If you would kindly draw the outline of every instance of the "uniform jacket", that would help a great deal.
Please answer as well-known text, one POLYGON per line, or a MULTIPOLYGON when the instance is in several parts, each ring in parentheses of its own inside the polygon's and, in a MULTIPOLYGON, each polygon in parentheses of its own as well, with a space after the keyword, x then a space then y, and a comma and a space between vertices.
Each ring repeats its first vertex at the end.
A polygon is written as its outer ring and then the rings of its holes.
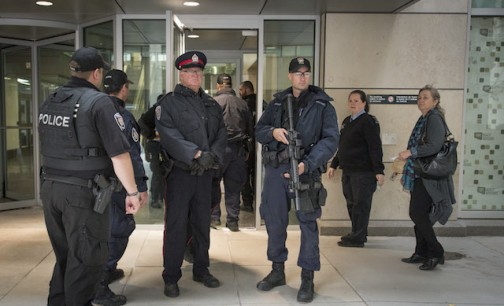
MULTIPOLYGON (((302 159, 308 169, 308 172, 313 172, 321 167, 325 167, 329 159, 333 157, 338 147, 339 137, 339 132, 336 111, 330 102, 333 99, 327 95, 323 90, 315 86, 310 86, 307 90, 300 95, 300 99, 296 99, 295 103, 306 102, 306 107, 300 109, 300 115, 295 128, 302 140, 303 147, 309 148, 309 153, 305 155, 302 159)), ((291 87, 279 93, 275 94, 275 99, 271 101, 259 120, 256 126, 256 140, 271 151, 279 150, 284 144, 280 145, 273 137, 273 129, 278 128, 282 128, 282 114, 288 94, 293 92, 291 87)))
POLYGON ((209 151, 215 154, 220 164, 222 164, 227 140, 227 134, 222 113, 222 109, 216 101, 201 90, 197 93, 179 83, 172 92, 164 96, 159 102, 160 104, 156 110, 156 129, 160 135, 162 147, 166 150, 171 157, 190 166, 198 150, 209 151))
POLYGON ((253 131, 253 127, 252 116, 248 108, 246 101, 237 97, 235 91, 230 88, 224 88, 217 92, 215 99, 222 108, 223 110, 223 115, 228 137, 228 143, 239 142, 243 141, 245 139, 252 137, 253 131))
POLYGON ((143 192, 147 191, 147 186, 146 182, 147 178, 145 174, 145 170, 143 165, 143 161, 141 157, 141 146, 139 141, 140 139, 140 128, 134 117, 132 113, 128 111, 125 107, 125 102, 122 100, 114 96, 110 96, 119 109, 124 121, 125 126, 124 133, 130 144, 130 154, 134 172, 135 179, 138 191, 143 192))
POLYGON ((384 174, 382 143, 380 137, 380 127, 377 119, 366 112, 351 121, 351 115, 343 120, 341 131, 341 136, 338 151, 331 164, 332 168, 340 167, 343 171, 348 173, 357 172, 371 172, 375 174, 384 174))

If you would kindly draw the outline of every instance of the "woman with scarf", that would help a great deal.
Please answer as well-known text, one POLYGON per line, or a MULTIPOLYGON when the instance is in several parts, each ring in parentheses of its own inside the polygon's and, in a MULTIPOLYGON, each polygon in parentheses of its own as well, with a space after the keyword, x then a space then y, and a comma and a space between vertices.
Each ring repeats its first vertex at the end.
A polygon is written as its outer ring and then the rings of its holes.
POLYGON ((438 221, 442 224, 446 223, 452 211, 451 205, 455 203, 453 180, 451 176, 444 177, 437 179, 427 179, 418 176, 413 167, 413 163, 416 158, 432 156, 440 151, 446 138, 446 130, 444 120, 444 111, 440 106, 440 95, 437 89, 428 85, 419 90, 417 105, 422 114, 418 120, 409 139, 407 150, 399 152, 399 159, 406 161, 401 182, 405 190, 409 191, 411 195, 409 211, 410 218, 415 224, 414 228, 416 239, 416 248, 411 257, 401 259, 406 263, 422 263, 419 270, 432 270, 439 264, 444 264, 444 249, 437 239, 433 227, 434 223, 438 221))

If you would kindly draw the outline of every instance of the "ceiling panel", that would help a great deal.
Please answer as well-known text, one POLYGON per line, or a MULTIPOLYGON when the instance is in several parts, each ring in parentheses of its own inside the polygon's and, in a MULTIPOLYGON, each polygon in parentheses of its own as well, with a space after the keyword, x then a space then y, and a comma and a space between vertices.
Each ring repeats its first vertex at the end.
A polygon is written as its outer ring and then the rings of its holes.
POLYGON ((17 38, 27 40, 38 40, 68 33, 68 30, 64 30, 47 27, 34 26, 41 20, 45 21, 62 22, 77 25, 112 16, 116 14, 165 14, 166 10, 170 10, 175 14, 199 14, 284 15, 318 15, 328 12, 361 12, 390 13, 418 1, 419 0, 200 0, 201 5, 194 7, 186 7, 182 5, 183 0, 60 0, 50 7, 42 7, 35 4, 35 0, 0 0, 0 37, 11 38, 17 38), (9 22, 13 20, 21 19, 26 26, 15 25, 9 22))

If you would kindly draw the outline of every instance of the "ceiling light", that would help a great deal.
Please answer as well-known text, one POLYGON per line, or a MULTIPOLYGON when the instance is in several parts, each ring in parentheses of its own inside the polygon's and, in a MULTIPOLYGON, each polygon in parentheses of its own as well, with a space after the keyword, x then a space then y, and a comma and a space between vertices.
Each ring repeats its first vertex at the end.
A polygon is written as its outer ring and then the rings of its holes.
POLYGON ((40 6, 52 6, 53 4, 53 2, 47 1, 37 1, 36 4, 40 6))
POLYGON ((194 6, 199 6, 199 2, 191 1, 187 1, 183 3, 183 5, 187 6, 196 7, 194 6))
POLYGON ((199 38, 199 35, 195 34, 190 34, 186 37, 194 39, 196 38, 199 38))

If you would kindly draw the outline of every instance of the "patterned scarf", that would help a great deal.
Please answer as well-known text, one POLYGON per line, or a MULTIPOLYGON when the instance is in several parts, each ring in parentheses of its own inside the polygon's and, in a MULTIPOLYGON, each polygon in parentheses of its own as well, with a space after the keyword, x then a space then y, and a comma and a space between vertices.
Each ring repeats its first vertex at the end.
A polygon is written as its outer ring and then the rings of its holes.
MULTIPOLYGON (((406 162, 403 170, 403 174, 401 179, 402 183, 404 189, 408 191, 412 191, 414 184, 414 179, 419 177, 415 175, 413 167, 413 158, 409 157, 406 162)), ((407 149, 418 146, 418 142, 422 136, 423 127, 426 121, 427 116, 420 116, 410 136, 408 143, 407 149)))

